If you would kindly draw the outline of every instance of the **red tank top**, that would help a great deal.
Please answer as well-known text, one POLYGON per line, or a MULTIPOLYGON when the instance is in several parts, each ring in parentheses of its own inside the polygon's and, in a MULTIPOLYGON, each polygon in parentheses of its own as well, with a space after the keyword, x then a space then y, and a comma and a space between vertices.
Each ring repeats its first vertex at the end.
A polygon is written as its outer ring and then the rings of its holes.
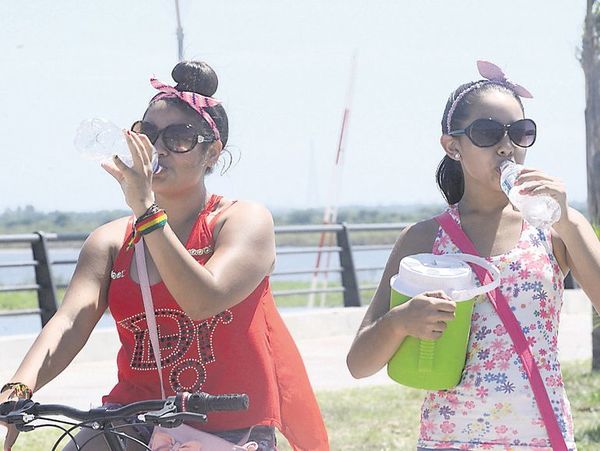
MULTIPOLYGON (((192 321, 180 307, 162 282, 152 285, 151 289, 158 331, 165 393, 168 397, 178 391, 204 391, 212 394, 247 393, 251 404, 247 411, 239 412, 209 413, 208 423, 198 427, 208 431, 221 431, 245 428, 255 425, 269 425, 278 427, 296 450, 329 450, 327 436, 320 412, 299 353, 292 338, 276 308, 270 288, 269 278, 265 277, 255 290, 243 301, 211 318, 199 321, 192 321)), ((124 242, 113 265, 108 296, 109 309, 115 320, 121 344, 117 358, 118 382, 108 395, 103 397, 103 403, 127 403, 148 399, 161 399, 158 371, 151 348, 140 287, 128 276, 134 249, 127 250, 124 242)), ((221 196, 212 195, 195 223, 186 244, 189 253, 203 266, 210 258, 213 251, 213 231, 217 216, 208 224, 206 217, 218 206, 221 196)), ((131 231, 131 221, 126 234, 131 231)))

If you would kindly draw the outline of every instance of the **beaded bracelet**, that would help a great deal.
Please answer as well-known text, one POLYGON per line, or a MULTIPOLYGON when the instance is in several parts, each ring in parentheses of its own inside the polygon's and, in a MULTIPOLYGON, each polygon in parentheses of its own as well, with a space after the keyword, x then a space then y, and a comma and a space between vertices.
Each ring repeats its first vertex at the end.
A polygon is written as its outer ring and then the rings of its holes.
POLYGON ((11 398, 14 396, 21 399, 31 399, 33 393, 31 389, 25 384, 20 382, 11 382, 6 384, 0 389, 0 393, 4 392, 12 389, 11 398))
POLYGON ((137 217, 136 223, 143 220, 161 210, 159 206, 155 203, 153 203, 138 219, 137 217))
POLYGON ((134 227, 128 239, 127 249, 131 248, 134 245, 141 240, 142 236, 165 226, 167 222, 167 216, 165 211, 159 208, 156 204, 152 204, 146 212, 136 220, 134 227))

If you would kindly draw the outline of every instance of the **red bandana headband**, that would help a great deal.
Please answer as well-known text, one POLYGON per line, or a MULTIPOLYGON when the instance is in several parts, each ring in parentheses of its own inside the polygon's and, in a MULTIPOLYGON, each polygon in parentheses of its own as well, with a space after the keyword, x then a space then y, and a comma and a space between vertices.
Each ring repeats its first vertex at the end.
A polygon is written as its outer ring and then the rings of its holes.
POLYGON ((165 98, 178 98, 190 106, 202 116, 209 125, 215 137, 216 141, 220 140, 220 134, 213 119, 205 109, 207 107, 213 107, 221 103, 220 101, 210 97, 207 97, 197 93, 185 91, 179 91, 174 87, 163 83, 152 77, 150 80, 152 86, 161 92, 152 99, 155 101, 165 98))

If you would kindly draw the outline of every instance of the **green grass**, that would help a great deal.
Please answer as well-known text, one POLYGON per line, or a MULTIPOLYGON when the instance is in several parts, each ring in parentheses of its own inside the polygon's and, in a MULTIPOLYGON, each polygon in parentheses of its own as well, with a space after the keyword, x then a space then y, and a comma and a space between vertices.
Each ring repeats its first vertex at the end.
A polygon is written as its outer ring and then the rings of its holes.
MULTIPOLYGON (((328 430, 332 450, 356 451, 369 450, 414 450, 418 433, 420 403, 423 395, 423 391, 402 387, 398 385, 387 385, 370 387, 317 392, 317 395, 328 430)), ((570 398, 575 425, 576 440, 580 451, 594 451, 600 449, 600 373, 590 373, 590 361, 566 364, 563 369, 566 388, 570 398)), ((53 439, 59 434, 46 429, 22 434, 12 451, 46 451, 53 439)), ((279 435, 279 449, 283 451, 291 449, 279 435)))
MULTIPOLYGON (((324 299, 321 293, 315 293, 314 306, 317 307, 321 306, 326 307, 339 307, 343 306, 343 293, 326 293, 324 299)), ((284 296, 276 296, 276 302, 279 307, 303 307, 307 305, 308 299, 308 295, 304 294, 284 296)), ((285 290, 309 289, 312 284, 308 281, 283 281, 271 280, 272 291, 285 290)), ((375 290, 361 291, 361 302, 364 304, 369 302, 375 290)), ((341 286, 339 282, 329 282, 326 288, 338 288, 341 286)), ((320 281, 316 288, 322 288, 326 286, 320 281)), ((365 285, 372 285, 374 282, 361 282, 365 285)))
MULTIPOLYGON (((4 292, 0 293, 0 310, 32 309, 38 307, 37 295, 36 291, 20 291, 16 292, 4 292)), ((64 296, 65 289, 57 289, 57 297, 60 302, 64 296)))
POLYGON ((579 451, 588 450, 596 450, 600 448, 600 372, 590 373, 591 364, 590 360, 576 365, 574 364, 564 365, 563 372, 565 382, 565 386, 571 405, 574 418, 575 430, 575 436, 579 451))

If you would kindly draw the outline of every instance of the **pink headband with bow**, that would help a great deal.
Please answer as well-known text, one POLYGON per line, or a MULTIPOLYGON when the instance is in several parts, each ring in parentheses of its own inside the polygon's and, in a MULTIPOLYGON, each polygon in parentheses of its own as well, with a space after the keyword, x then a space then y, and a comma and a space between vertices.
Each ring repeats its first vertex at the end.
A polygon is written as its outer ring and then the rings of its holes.
POLYGON ((161 92, 153 98, 152 102, 165 98, 178 98, 190 106, 202 116, 209 125, 217 141, 220 140, 220 134, 213 119, 205 109, 207 107, 213 107, 221 103, 220 101, 210 97, 207 97, 197 93, 185 91, 179 91, 174 87, 163 83, 152 77, 150 80, 151 85, 161 92))
POLYGON ((469 93, 486 84, 496 84, 504 86, 512 91, 518 96, 524 98, 533 98, 532 94, 524 87, 509 80, 504 73, 501 68, 491 62, 479 60, 477 63, 478 70, 480 74, 485 80, 481 80, 472 84, 472 85, 460 93, 453 102, 449 110, 447 117, 447 133, 451 132, 451 119, 460 101, 469 93))

